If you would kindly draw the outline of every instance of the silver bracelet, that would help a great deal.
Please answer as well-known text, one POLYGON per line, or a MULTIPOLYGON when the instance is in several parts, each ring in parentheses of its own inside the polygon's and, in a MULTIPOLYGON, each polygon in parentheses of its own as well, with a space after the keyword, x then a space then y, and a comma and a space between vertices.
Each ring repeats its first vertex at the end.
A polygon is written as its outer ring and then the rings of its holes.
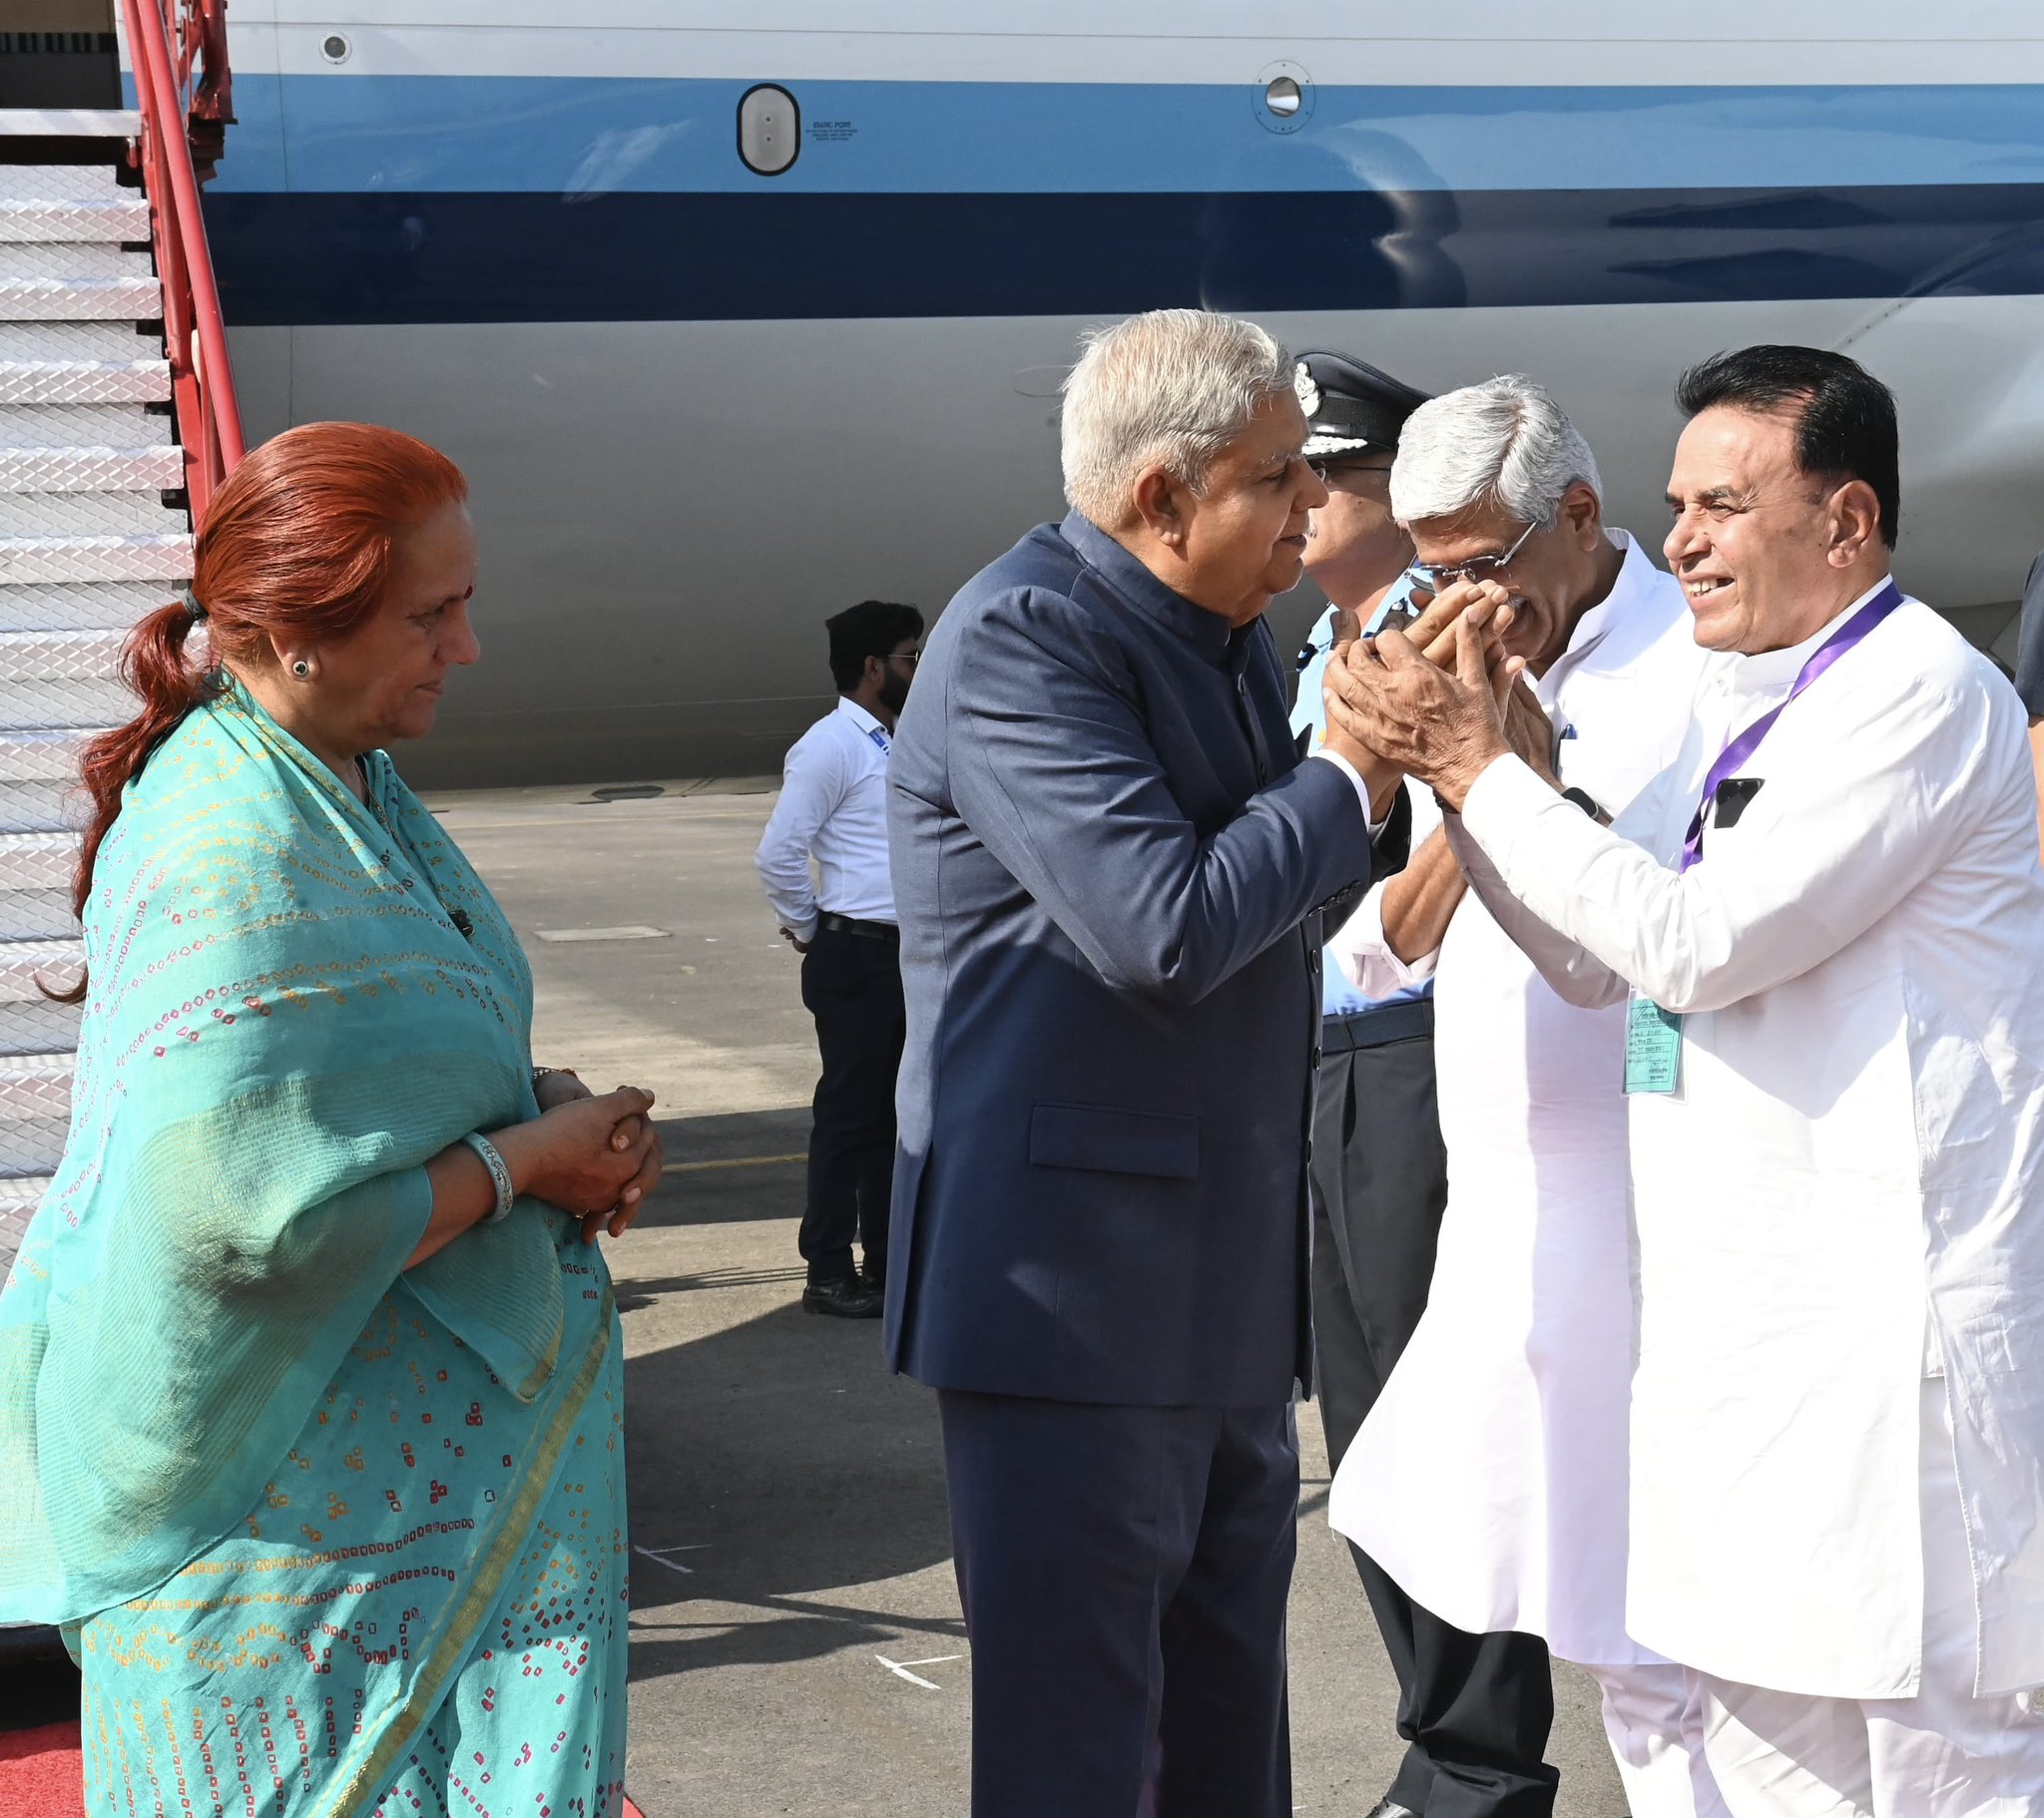
POLYGON ((494 1208, 479 1222, 495 1222, 504 1218, 512 1208, 516 1194, 510 1170, 498 1149, 477 1132, 462 1136, 461 1141, 470 1147, 483 1162, 493 1182, 496 1198, 494 1208))

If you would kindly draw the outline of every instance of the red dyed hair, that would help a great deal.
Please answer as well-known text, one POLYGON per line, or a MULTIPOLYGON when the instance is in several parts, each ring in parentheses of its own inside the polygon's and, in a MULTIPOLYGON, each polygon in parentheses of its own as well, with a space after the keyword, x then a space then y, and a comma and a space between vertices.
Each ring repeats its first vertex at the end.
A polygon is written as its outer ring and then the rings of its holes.
MULTIPOLYGON (((332 421, 290 428, 251 453, 214 496, 197 539, 193 593, 205 609, 213 655, 249 670, 269 662, 272 635, 314 644, 345 639, 382 605, 398 533, 467 498, 466 478, 450 460, 423 442, 390 428, 332 421)), ((145 616, 126 640, 122 671, 143 702, 135 719, 92 740, 82 762, 82 777, 92 805, 74 881, 73 907, 81 916, 90 894, 97 854, 120 809, 122 791, 211 686, 207 675, 188 660, 184 647, 195 622, 183 601, 145 616)))

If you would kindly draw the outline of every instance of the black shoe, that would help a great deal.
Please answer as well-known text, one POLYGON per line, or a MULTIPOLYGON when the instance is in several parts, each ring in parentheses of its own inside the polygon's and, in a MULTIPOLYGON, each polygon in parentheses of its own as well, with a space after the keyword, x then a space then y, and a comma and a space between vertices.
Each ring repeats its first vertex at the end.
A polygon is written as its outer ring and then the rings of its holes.
POLYGON ((885 1289, 885 1261, 876 1266, 869 1260, 862 1264, 859 1273, 859 1278, 868 1288, 884 1297, 885 1289))
POLYGON ((1422 1814, 1397 1802, 1387 1794, 1371 1810, 1366 1818, 1422 1818, 1422 1814))
POLYGON ((811 1282, 802 1290, 801 1305, 810 1313, 857 1319, 879 1318, 883 1310, 882 1294, 855 1274, 822 1282, 811 1282))

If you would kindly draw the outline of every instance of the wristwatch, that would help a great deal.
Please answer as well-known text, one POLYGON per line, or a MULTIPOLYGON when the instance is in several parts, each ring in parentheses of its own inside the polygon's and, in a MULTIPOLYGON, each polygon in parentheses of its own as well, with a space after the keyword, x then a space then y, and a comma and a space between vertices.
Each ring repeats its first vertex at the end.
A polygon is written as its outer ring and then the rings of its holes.
POLYGON ((1607 818, 1603 809, 1589 793, 1580 787, 1570 786, 1560 790, 1562 798, 1579 808, 1594 821, 1603 824, 1607 818))

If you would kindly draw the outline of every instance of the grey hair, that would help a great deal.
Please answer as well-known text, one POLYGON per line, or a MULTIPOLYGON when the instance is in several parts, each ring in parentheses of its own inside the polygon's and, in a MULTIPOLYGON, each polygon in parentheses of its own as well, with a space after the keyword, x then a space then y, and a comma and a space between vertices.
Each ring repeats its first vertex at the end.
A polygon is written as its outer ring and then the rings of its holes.
POLYGON ((1478 505, 1494 506, 1514 521, 1549 528, 1557 522, 1561 500, 1572 484, 1583 483, 1602 501, 1601 477, 1591 448, 1543 387, 1524 376, 1508 374, 1443 394, 1419 406, 1403 424, 1390 480, 1391 513, 1400 524, 1452 517, 1478 505))
POLYGON ((1259 408, 1272 399, 1294 395, 1293 358, 1269 333, 1255 323, 1200 309, 1170 307, 1136 315, 1082 337, 1083 353, 1063 385, 1061 458, 1067 502, 1096 524, 1111 528, 1127 515, 1135 482, 1148 467, 1161 466, 1198 493, 1217 454, 1241 432, 1259 408))

